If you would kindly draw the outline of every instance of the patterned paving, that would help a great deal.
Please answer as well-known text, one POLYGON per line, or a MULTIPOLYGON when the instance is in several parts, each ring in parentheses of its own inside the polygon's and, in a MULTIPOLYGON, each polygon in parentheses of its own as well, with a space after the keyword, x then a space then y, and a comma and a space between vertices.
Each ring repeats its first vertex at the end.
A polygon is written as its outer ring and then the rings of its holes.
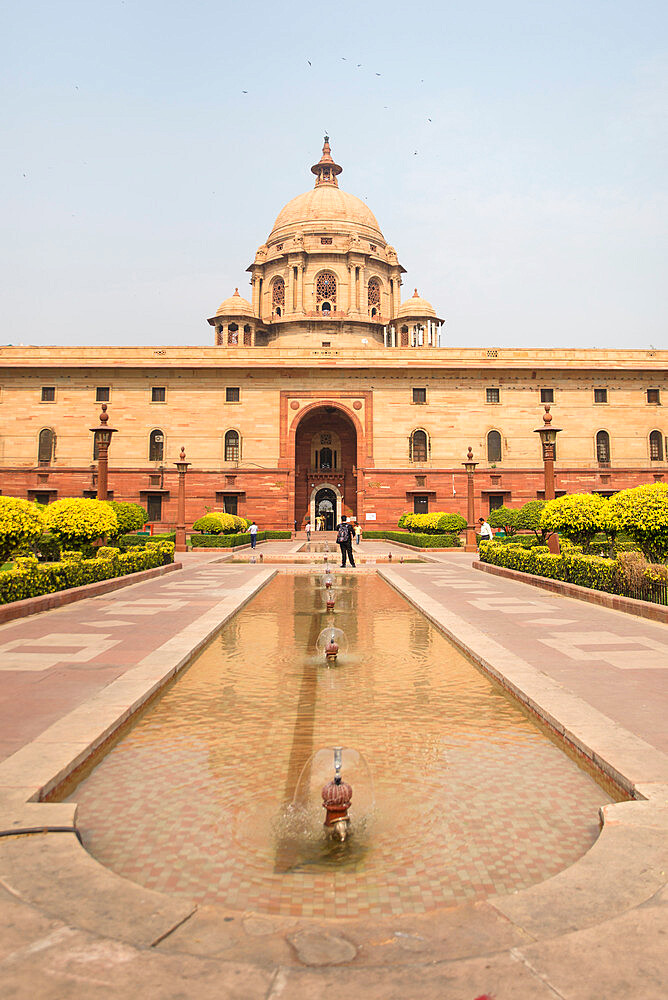
MULTIPOLYGON (((314 654, 315 640, 328 620, 316 576, 279 576, 246 607, 73 793, 85 842, 98 859, 119 873, 153 889, 254 911, 317 917, 351 917, 418 912, 532 885, 571 864, 586 851, 598 834, 598 809, 610 796, 558 748, 507 696, 476 671, 424 618, 378 578, 338 575, 335 623, 346 631, 350 651, 330 670, 314 654), (309 761, 316 750, 340 743, 360 751, 369 767, 345 774, 352 782, 354 835, 348 845, 333 852, 324 839, 318 791, 323 777, 309 761), (298 823, 286 820, 286 808, 296 795, 305 805, 298 823)), ((444 579, 436 566, 430 577, 444 579)))
POLYGON ((57 720, 98 692, 238 588, 239 584, 254 577, 256 569, 189 560, 184 570, 112 593, 0 626, 0 760, 10 755, 57 720))
POLYGON ((668 630, 666 626, 575 600, 544 594, 529 585, 474 571, 464 557, 442 554, 439 563, 424 567, 393 567, 395 571, 429 597, 438 601, 465 621, 493 636, 495 641, 540 669, 611 718, 663 751, 668 751, 668 731, 664 722, 668 714, 668 691, 664 672, 668 667, 668 630))

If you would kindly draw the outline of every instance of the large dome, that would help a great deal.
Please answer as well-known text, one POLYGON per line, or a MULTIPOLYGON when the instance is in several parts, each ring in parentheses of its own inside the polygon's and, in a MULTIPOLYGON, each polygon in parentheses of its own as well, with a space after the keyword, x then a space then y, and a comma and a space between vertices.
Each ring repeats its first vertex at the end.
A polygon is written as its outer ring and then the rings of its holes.
POLYGON ((284 206, 277 217, 267 242, 290 235, 296 231, 302 231, 307 227, 312 230, 324 226, 331 226, 337 230, 385 242, 384 237, 375 216, 362 200, 332 185, 323 184, 294 198, 284 206))
POLYGON ((268 244, 301 232, 336 231, 381 242, 385 245, 385 241, 375 216, 361 199, 338 188, 338 176, 343 170, 332 158, 328 139, 326 135, 321 158, 311 169, 316 176, 315 187, 288 202, 280 212, 267 240, 268 244))

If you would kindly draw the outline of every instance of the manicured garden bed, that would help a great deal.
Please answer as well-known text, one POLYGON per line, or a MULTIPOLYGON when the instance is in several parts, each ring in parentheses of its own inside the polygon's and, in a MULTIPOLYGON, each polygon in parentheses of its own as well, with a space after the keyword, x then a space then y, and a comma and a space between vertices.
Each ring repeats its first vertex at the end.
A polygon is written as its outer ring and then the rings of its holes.
MULTIPOLYGON (((190 535, 189 541, 192 548, 206 547, 215 548, 232 548, 250 544, 250 536, 248 532, 234 534, 194 534, 190 535)), ((266 531, 258 531, 256 537, 257 541, 277 539, 292 539, 292 531, 268 530, 266 531)))
POLYGON ((119 577, 170 564, 174 562, 174 544, 169 542, 149 543, 144 547, 121 553, 115 548, 107 547, 101 548, 95 559, 83 559, 80 552, 65 552, 61 561, 52 563, 39 563, 34 556, 16 558, 12 569, 0 572, 0 604, 7 604, 119 577))
POLYGON ((417 548, 456 548, 461 547, 462 543, 459 535, 453 533, 437 534, 428 534, 397 530, 364 530, 362 539, 379 539, 393 541, 417 548))

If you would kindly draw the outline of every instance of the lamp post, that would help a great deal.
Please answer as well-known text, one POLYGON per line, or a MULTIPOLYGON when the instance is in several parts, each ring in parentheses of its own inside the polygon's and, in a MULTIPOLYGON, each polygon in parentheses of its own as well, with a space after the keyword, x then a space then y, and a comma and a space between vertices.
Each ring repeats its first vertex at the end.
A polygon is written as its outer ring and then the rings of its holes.
POLYGON ((467 518, 466 541, 464 551, 471 552, 477 552, 475 524, 474 495, 474 475, 475 469, 478 463, 473 460, 473 453, 470 445, 468 449, 467 460, 463 463, 467 476, 467 518))
POLYGON ((107 412, 107 403, 102 403, 99 426, 90 429, 94 436, 94 444, 98 459, 97 499, 106 501, 108 497, 108 450, 115 428, 108 426, 109 416, 107 412))
POLYGON ((175 464, 179 475, 178 488, 177 523, 176 529, 175 546, 175 552, 183 552, 187 551, 186 541, 185 512, 185 479, 188 467, 190 463, 186 461, 185 448, 182 446, 179 459, 175 464))
MULTIPOLYGON (((557 434, 562 430, 552 426, 552 417, 549 404, 544 406, 543 426, 536 428, 534 432, 539 434, 542 448, 542 454, 544 466, 544 488, 545 502, 555 498, 554 464, 557 434)), ((547 541, 551 552, 556 554, 560 553, 557 534, 552 534, 547 541)))

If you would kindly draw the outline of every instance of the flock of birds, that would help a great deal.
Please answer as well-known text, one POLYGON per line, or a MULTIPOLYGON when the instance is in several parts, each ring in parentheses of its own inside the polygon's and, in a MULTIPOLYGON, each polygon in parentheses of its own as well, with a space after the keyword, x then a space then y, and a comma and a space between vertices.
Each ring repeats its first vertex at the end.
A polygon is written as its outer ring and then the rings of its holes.
MULTIPOLYGON (((355 64, 355 68, 360 69, 363 67, 363 64, 359 63, 355 64)), ((312 64, 311 60, 307 59, 306 61, 309 67, 312 68, 312 64)), ((250 92, 247 90, 243 90, 240 92, 244 95, 246 95, 250 92)), ((375 72, 375 77, 380 77, 383 75, 379 72, 375 72)), ((432 123, 432 118, 428 117, 426 119, 427 123, 432 123)), ((349 60, 342 56, 340 60, 346 62, 349 60)), ((417 149, 413 154, 415 156, 419 155, 417 149)), ((389 106, 384 106, 384 110, 389 110, 389 106)), ((424 79, 421 79, 419 83, 424 84, 424 79)))

